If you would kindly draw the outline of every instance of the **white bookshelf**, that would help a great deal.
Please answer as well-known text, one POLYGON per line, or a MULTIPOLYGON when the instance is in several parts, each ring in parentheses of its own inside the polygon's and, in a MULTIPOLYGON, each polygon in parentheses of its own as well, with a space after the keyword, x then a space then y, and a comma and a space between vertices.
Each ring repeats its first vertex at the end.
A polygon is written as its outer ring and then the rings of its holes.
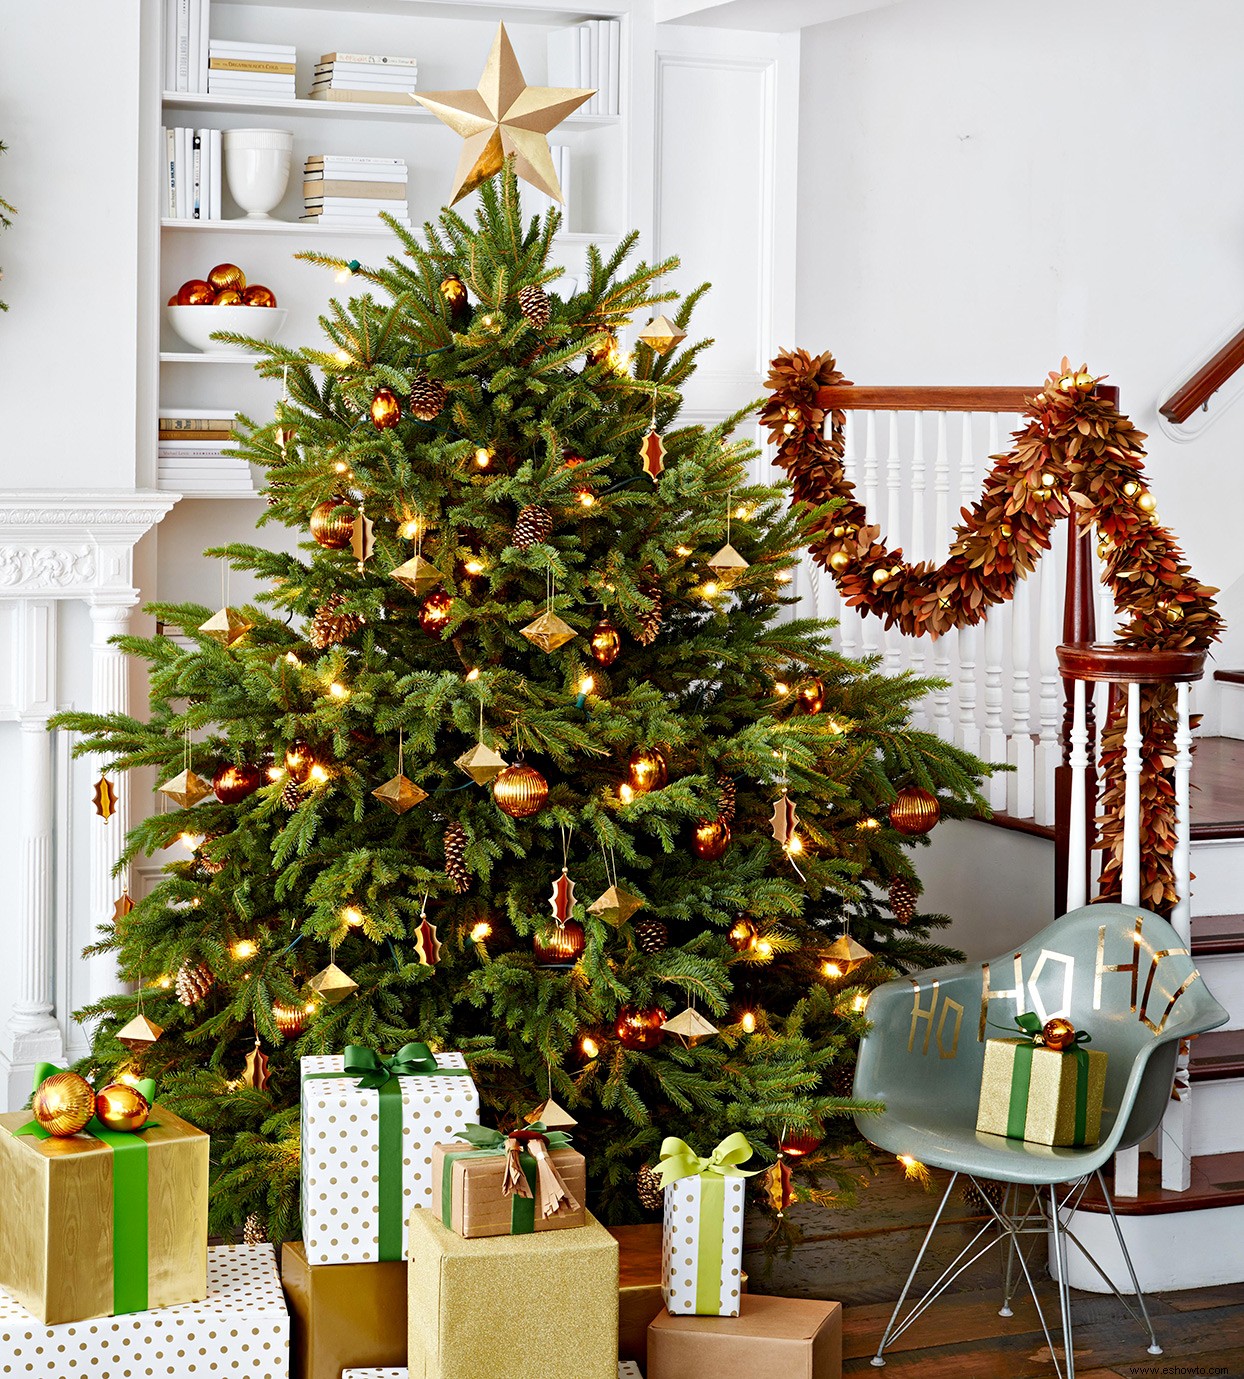
MULTIPOLYGON (((241 98, 231 95, 164 91, 163 102, 165 108, 206 111, 264 111, 301 116, 393 120, 432 125, 439 123, 436 117, 413 100, 407 106, 384 103, 333 102, 306 98, 241 98)), ((568 116, 558 129, 607 126, 621 123, 621 115, 598 115, 575 112, 568 116)))

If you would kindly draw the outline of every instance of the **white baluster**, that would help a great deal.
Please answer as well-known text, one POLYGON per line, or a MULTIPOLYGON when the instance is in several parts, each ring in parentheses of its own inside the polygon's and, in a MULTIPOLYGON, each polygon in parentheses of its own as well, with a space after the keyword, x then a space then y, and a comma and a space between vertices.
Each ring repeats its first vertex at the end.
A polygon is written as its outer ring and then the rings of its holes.
POLYGON ((1140 780, 1142 769, 1142 737, 1140 723, 1141 686, 1130 682, 1126 688, 1126 725, 1124 739, 1124 797, 1123 840, 1121 866, 1121 900, 1124 905, 1138 905, 1140 901, 1140 836, 1141 830, 1140 807, 1140 780))
MULTIPOLYGON (((924 412, 914 412, 913 417, 913 444, 909 483, 911 498, 911 524, 907 554, 912 563, 928 558, 927 517, 926 502, 927 480, 924 440, 924 412)), ((907 666, 918 678, 928 674, 926 637, 907 638, 906 658, 907 666)), ((928 702, 922 700, 914 709, 912 717, 916 726, 926 730, 932 725, 928 702)))
POLYGON ((977 684, 976 680, 978 633, 977 627, 964 625, 958 633, 959 669, 959 715, 958 742, 963 749, 975 755, 981 755, 981 735, 977 720, 977 684))
MULTIPOLYGON (((938 415, 934 475, 934 518, 939 541, 946 539, 950 529, 949 508, 950 468, 946 413, 941 411, 938 415)), ((933 691, 932 727, 943 739, 950 740, 953 736, 949 690, 945 688, 933 691)), ((937 639, 933 644, 932 655, 933 675, 942 680, 950 680, 951 633, 937 639)))
MULTIPOLYGON (((864 452, 862 458, 864 503, 871 523, 875 523, 879 499, 876 413, 869 411, 866 416, 864 452)), ((862 650, 863 655, 875 654, 880 648, 882 623, 876 617, 869 615, 860 618, 862 650)))
MULTIPOLYGON (((1002 716, 1003 694, 1003 620, 1000 605, 991 608, 984 624, 984 731, 982 735, 981 750, 986 760, 995 763, 1004 763, 1007 759, 1007 743, 1002 716)), ((995 809, 1005 809, 1007 797, 1006 775, 994 774, 984 787, 991 807, 995 809)))
POLYGON ((1071 912, 1085 905, 1087 898, 1086 875, 1086 830, 1087 824, 1086 793, 1086 776, 1088 764, 1088 741, 1085 682, 1077 679, 1073 683, 1073 714, 1070 738, 1069 764, 1071 769, 1067 871, 1067 910, 1071 912))
MULTIPOLYGON (((858 655, 861 638, 859 611, 847 606, 835 586, 835 598, 837 602, 839 622, 839 643, 844 656, 853 658, 858 655)), ((843 437, 843 471, 854 483, 858 484, 858 469, 856 449, 858 434, 856 414, 852 412, 845 412, 843 437)))
POLYGON ((1060 756, 1059 730, 1061 717, 1060 686, 1056 650, 1058 632, 1057 599, 1062 562, 1053 547, 1039 564, 1034 576, 1038 579, 1038 625, 1037 648, 1039 683, 1039 734, 1034 763, 1034 818, 1037 823, 1048 826, 1055 821, 1054 779, 1060 756))
MULTIPOLYGON (((892 549, 909 545, 902 538, 902 521, 901 498, 903 474, 899 435, 899 419, 897 411, 890 411, 889 417, 886 458, 886 487, 887 491, 885 540, 892 549)), ((897 674, 903 665, 904 643, 909 641, 898 627, 893 627, 884 632, 885 653, 883 665, 887 674, 897 674)))
POLYGON ((1031 705, 1029 668, 1031 657, 1031 612, 1032 590, 1029 581, 1021 581, 1016 587, 1011 606, 1011 731, 1008 760, 1015 770, 1007 779, 1007 811, 1016 817, 1030 818, 1034 811, 1034 750, 1031 732, 1031 705))

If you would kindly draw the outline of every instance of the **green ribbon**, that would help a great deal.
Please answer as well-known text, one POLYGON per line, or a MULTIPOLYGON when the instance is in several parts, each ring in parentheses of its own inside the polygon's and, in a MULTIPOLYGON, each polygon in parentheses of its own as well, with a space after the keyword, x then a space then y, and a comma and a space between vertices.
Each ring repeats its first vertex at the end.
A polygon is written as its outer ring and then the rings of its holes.
MULTIPOLYGON (((112 1131, 94 1115, 84 1129, 85 1133, 100 1141, 112 1153, 113 1222, 113 1315, 119 1315, 148 1310, 149 1277, 148 1262, 149 1234, 149 1200, 148 1147, 141 1134, 159 1123, 149 1120, 137 1131, 112 1131)), ((34 1091, 49 1077, 64 1070, 50 1063, 40 1063, 35 1068, 34 1091)), ((35 1119, 13 1133, 45 1140, 52 1137, 35 1119)), ((136 1084, 137 1090, 153 1105, 155 1096, 155 1081, 144 1078, 136 1084)))
POLYGON ((699 1176, 703 1178, 700 1201, 700 1216, 697 1246, 696 1310, 700 1315, 719 1315, 722 1304, 722 1268, 725 1246, 725 1206, 726 1178, 748 1178, 761 1170, 744 1170, 738 1166, 752 1156, 752 1148, 742 1132, 733 1132, 721 1141, 707 1158, 699 1156, 686 1142, 676 1137, 667 1137, 662 1144, 656 1172, 663 1188, 684 1178, 699 1176))
MULTIPOLYGON (((506 1156, 508 1136, 496 1130, 473 1123, 457 1133, 457 1137, 467 1141, 473 1148, 445 1152, 441 1186, 441 1219, 446 1228, 452 1229, 452 1195, 453 1165, 457 1160, 506 1156)), ((531 1191, 530 1198, 511 1194, 511 1235, 534 1234, 538 1168, 535 1156, 520 1148, 519 1163, 531 1191)), ((570 1147, 570 1136, 562 1131, 551 1131, 538 1121, 526 1126, 527 1131, 543 1135, 551 1150, 570 1147)))
POLYGON ((380 1261, 398 1261, 402 1260, 403 1202, 402 1171, 403 1102, 399 1078, 419 1075, 470 1076, 469 1068, 440 1067, 426 1044, 411 1041, 387 1058, 364 1046, 348 1045, 344 1049, 342 1070, 306 1074, 304 1080, 357 1077, 356 1089, 376 1090, 378 1094, 378 1253, 380 1261))
POLYGON ((1078 1045, 1091 1041, 1086 1031, 1076 1031, 1074 1047, 1063 1050, 1053 1050, 1037 1043, 1031 1036, 1039 1035, 1043 1026, 1038 1016, 1031 1012, 1015 1016, 1016 1024, 1027 1038, 1015 1046, 1008 1110, 1007 1138, 1025 1139, 1027 1111, 1030 1092, 1032 1063, 1037 1048, 1045 1047, 1047 1052, 1076 1059, 1075 1112, 1072 1145, 1084 1145, 1087 1128, 1089 1054, 1078 1045))

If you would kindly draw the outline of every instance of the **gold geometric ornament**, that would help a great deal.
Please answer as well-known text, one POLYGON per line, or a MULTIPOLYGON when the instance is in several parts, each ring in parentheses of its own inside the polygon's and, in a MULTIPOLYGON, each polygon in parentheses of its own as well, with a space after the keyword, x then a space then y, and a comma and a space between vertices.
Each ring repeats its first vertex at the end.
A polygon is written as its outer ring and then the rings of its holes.
POLYGON ((205 780, 187 768, 157 789, 181 807, 190 808, 208 795, 213 794, 213 788, 210 782, 205 780))
POLYGON ((417 554, 390 572, 391 577, 416 594, 421 595, 444 583, 444 578, 439 569, 417 554))
POLYGON ((668 353, 686 338, 686 332, 680 329, 664 315, 659 315, 640 331, 637 338, 659 355, 664 355, 668 353))
POLYGON ((595 900, 588 907, 588 912, 608 923, 618 925, 624 922, 643 906, 643 902, 637 897, 627 892, 616 885, 611 885, 595 900))
POLYGON ((721 585, 729 588, 750 566, 731 544, 727 543, 708 562, 708 567, 716 576, 721 585))
POLYGON ((226 647, 233 647, 253 626, 226 605, 198 627, 199 631, 226 647))
POLYGON ((330 965, 309 979, 307 985, 309 990, 327 1004, 334 1005, 345 999, 359 988, 357 984, 341 969, 333 961, 330 965))
POLYGON ((483 743, 479 741, 475 746, 456 758, 455 765, 472 779, 476 784, 485 785, 493 781, 508 764, 504 757, 483 743))
POLYGON ((679 1038, 685 1047, 691 1047, 699 1040, 718 1034, 720 1030, 692 1008, 688 1007, 665 1023, 663 1029, 679 1038))
POLYGON ((116 1039, 124 1046, 134 1051, 141 1051, 157 1041, 163 1032, 163 1028, 157 1025, 142 1014, 137 1014, 116 1033, 116 1039))
POLYGON ((521 634, 533 644, 547 653, 554 651, 575 638, 579 634, 554 612, 547 611, 522 629, 521 634))

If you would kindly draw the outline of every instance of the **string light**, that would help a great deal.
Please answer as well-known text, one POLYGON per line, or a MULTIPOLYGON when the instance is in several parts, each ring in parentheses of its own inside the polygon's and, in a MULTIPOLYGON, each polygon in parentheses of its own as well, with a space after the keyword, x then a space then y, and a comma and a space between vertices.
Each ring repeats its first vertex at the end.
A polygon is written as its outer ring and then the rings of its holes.
POLYGON ((285 773, 282 768, 274 764, 268 767, 266 772, 267 776, 270 781, 276 781, 282 779, 285 773))
POLYGON ((204 840, 202 835, 198 835, 187 831, 184 831, 178 834, 177 840, 190 851, 193 852, 201 845, 204 840))
POLYGON ((825 961, 822 965, 821 971, 824 976, 831 979, 839 978, 843 975, 843 970, 840 965, 831 961, 825 961))
POLYGON ((877 818, 869 816, 858 821, 858 828, 862 830, 874 830, 880 828, 880 822, 877 818))
POLYGON ((476 449, 474 456, 474 461, 477 467, 482 470, 487 470, 492 464, 495 454, 494 450, 486 447, 480 447, 476 449))
POLYGON ((343 461, 337 461, 334 465, 335 473, 344 474, 348 469, 348 465, 343 461))
POLYGON ((598 1057, 600 1052, 600 1047, 596 1040, 588 1035, 584 1035, 580 1041, 580 1049, 584 1057, 590 1059, 594 1059, 598 1057))
POLYGON ((756 1015, 751 1011, 744 1011, 740 1020, 740 1025, 744 1033, 751 1034, 755 1032, 756 1026, 756 1015))
POLYGON ((868 998, 867 995, 861 993, 855 996, 852 1003, 852 1007, 855 1012, 860 1013, 864 1011, 866 1007, 868 998))
POLYGON ((481 673, 480 667, 473 667, 466 674, 465 679, 469 682, 479 680, 481 673))
POLYGON ((470 938, 473 943, 481 943, 489 937, 492 933, 492 926, 487 920, 480 920, 474 924, 470 932, 470 938))
POLYGON ((757 957, 768 960, 773 954, 773 950, 771 942, 767 939, 761 938, 754 944, 754 951, 757 957))
POLYGON ((692 555, 692 548, 684 545, 680 545, 675 548, 675 554, 682 558, 686 558, 692 555))
POLYGON ((417 537, 421 530, 420 518, 416 517, 407 520, 400 524, 397 530, 397 535, 403 539, 413 539, 417 537))
POLYGON ((587 696, 592 693, 595 687, 594 677, 589 674, 582 677, 578 683, 578 691, 576 701, 576 707, 581 709, 585 707, 587 696))
POLYGON ((340 701, 346 701, 349 697, 349 689, 339 682, 335 681, 330 684, 328 691, 331 697, 340 701))
POLYGON ((349 927, 356 928, 361 927, 364 922, 364 915, 358 907, 352 905, 345 907, 342 911, 342 918, 349 927))
POLYGON ((477 557, 470 557, 464 564, 464 568, 467 574, 472 576, 476 576, 482 573, 485 568, 483 561, 477 557))
POLYGON ((704 598, 709 599, 715 598, 719 592, 719 586, 715 581, 709 580, 702 585, 701 592, 704 598))
POLYGON ((619 785, 619 799, 623 805, 628 805, 634 800, 634 792, 631 786, 624 782, 619 785))
POLYGON ((295 652, 291 651, 285 654, 285 659, 287 663, 297 666, 301 665, 301 661, 295 652))
POLYGON ((321 765, 317 763, 311 769, 309 773, 309 781, 313 784, 324 784, 329 778, 327 770, 321 765))
POLYGON ((343 348, 339 348, 334 354, 334 358, 339 365, 347 365, 352 362, 352 357, 348 351, 343 348))
POLYGON ((167 975, 163 975, 153 984, 162 989, 169 989, 172 985, 172 979, 167 975))
POLYGON ((581 488, 577 492, 577 497, 579 504, 585 508, 590 508, 594 506, 596 502, 596 497, 589 489, 581 488))
POLYGON ((335 280, 340 283, 346 282, 353 275, 358 272, 361 266, 359 260, 352 260, 342 264, 335 274, 335 280))
POLYGON ((791 688, 790 684, 784 681, 777 681, 774 685, 775 694, 780 697, 785 697, 791 692, 791 688))
POLYGON ((245 961, 254 956, 258 951, 257 945, 251 939, 240 939, 233 944, 230 951, 233 958, 238 961, 245 961))

